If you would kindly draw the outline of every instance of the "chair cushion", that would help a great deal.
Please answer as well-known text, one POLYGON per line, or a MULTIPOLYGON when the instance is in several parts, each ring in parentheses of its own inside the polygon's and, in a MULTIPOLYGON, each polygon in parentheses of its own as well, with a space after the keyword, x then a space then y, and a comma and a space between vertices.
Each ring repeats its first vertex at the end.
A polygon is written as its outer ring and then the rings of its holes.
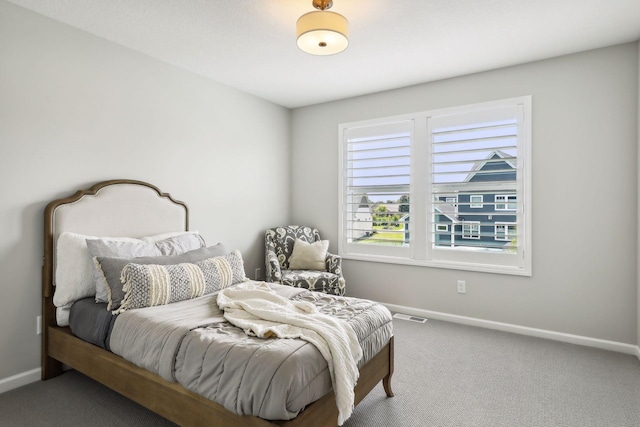
POLYGON ((345 282, 343 278, 336 274, 323 271, 301 270, 282 270, 282 284, 331 294, 340 295, 344 295, 345 289, 345 282))
POLYGON ((326 271, 326 257, 329 244, 329 240, 322 240, 310 243, 296 238, 292 253, 289 259, 289 268, 293 270, 309 270, 326 271))

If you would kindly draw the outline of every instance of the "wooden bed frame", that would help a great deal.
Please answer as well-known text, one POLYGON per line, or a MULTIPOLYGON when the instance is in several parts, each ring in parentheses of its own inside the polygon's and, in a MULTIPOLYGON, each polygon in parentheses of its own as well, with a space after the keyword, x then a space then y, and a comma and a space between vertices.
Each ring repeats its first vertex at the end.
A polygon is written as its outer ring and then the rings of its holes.
MULTIPOLYGON (((309 406, 291 421, 269 421, 253 416, 241 416, 227 410, 222 406, 191 391, 176 383, 172 383, 131 363, 116 355, 75 337, 68 327, 58 327, 56 320, 56 308, 53 303, 55 266, 55 244, 58 235, 56 213, 61 206, 66 208, 82 200, 98 196, 101 190, 107 189, 111 191, 118 186, 132 186, 157 193, 158 197, 184 210, 183 226, 176 230, 175 222, 171 229, 143 230, 143 234, 157 234, 163 232, 188 230, 188 207, 152 185, 144 182, 131 180, 111 180, 96 184, 87 190, 77 192, 69 197, 52 201, 46 207, 44 217, 44 258, 42 276, 43 296, 42 305, 43 323, 42 346, 42 380, 62 374, 64 364, 80 372, 114 390, 158 414, 182 426, 262 426, 305 427, 336 426, 338 413, 333 392, 329 393, 309 406)), ((376 356, 360 369, 360 376, 355 389, 355 402, 356 406, 381 380, 387 396, 393 396, 390 383, 394 367, 393 336, 390 341, 376 356)), ((91 214, 91 221, 98 225, 101 221, 114 222, 113 213, 101 215, 94 210, 91 214)), ((65 230, 91 235, 91 228, 84 226, 77 230, 70 230, 67 223, 65 230)), ((124 209, 122 220, 128 220, 132 215, 124 209)), ((97 232, 92 235, 105 236, 116 234, 101 234, 97 232)), ((100 226, 98 232, 107 232, 100 226)))

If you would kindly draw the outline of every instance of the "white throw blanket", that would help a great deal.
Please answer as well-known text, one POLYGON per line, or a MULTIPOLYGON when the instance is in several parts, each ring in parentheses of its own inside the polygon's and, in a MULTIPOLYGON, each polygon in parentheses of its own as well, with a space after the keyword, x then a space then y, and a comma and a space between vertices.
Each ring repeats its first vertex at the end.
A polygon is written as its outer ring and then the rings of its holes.
POLYGON ((328 363, 338 410, 338 425, 342 425, 351 414, 354 406, 354 390, 359 374, 357 363, 363 356, 356 334, 347 322, 318 312, 313 304, 303 301, 293 301, 278 295, 265 282, 246 282, 219 291, 217 302, 227 321, 243 329, 247 334, 267 338, 274 335, 281 338, 300 338, 315 345, 328 363))

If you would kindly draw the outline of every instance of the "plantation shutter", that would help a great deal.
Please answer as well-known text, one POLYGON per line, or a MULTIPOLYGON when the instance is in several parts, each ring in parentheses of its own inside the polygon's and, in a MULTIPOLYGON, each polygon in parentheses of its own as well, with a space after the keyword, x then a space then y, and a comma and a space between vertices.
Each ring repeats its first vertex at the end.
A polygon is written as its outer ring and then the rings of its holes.
POLYGON ((519 275, 531 275, 531 96, 514 98, 348 123, 339 124, 339 200, 338 253, 346 259, 519 275))
POLYGON ((521 104, 447 115, 433 116, 428 119, 428 129, 430 149, 430 170, 428 186, 430 190, 429 231, 433 260, 457 260, 462 257, 465 261, 518 266, 522 265, 523 256, 524 204, 523 183, 521 154, 522 144, 523 108, 521 104), (448 230, 444 231, 438 224, 448 224, 448 230))
POLYGON ((410 200, 411 160, 413 120, 344 129, 343 142, 343 189, 343 210, 342 215, 343 243, 348 246, 358 245, 358 252, 382 254, 393 254, 410 246, 411 242, 410 228, 411 216, 410 200))

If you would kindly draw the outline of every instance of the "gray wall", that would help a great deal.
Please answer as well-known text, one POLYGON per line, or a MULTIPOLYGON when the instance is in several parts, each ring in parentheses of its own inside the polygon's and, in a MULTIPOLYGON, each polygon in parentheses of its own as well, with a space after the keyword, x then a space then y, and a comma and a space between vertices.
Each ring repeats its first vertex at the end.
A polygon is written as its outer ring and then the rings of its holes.
POLYGON ((636 281, 637 239, 638 108, 638 44, 630 44, 295 110, 291 113, 280 107, 79 31, 0 0, 0 274, 0 379, 39 367, 40 338, 35 335, 35 318, 40 312, 40 274, 42 247, 42 210, 48 201, 105 179, 128 178, 148 181, 190 204, 192 229, 199 229, 210 243, 222 241, 243 251, 248 275, 263 265, 262 230, 275 224, 294 222, 317 226, 337 249, 337 127, 339 123, 529 94, 533 95, 534 135, 533 155, 534 241, 533 277, 529 278, 344 260, 349 294, 407 306, 628 343, 640 343, 640 282, 636 281), (455 293, 455 280, 467 279, 468 294, 462 296, 455 293), (271 168, 266 174, 264 164, 289 164, 293 169, 271 168), (605 212, 589 213, 596 206, 605 212))
POLYGON ((289 220, 289 174, 286 168, 264 168, 270 164, 287 164, 289 160, 290 111, 286 109, 108 42, 0 0, 0 380, 40 366, 40 337, 36 335, 36 316, 40 313, 43 210, 47 202, 106 179, 129 178, 150 182, 188 204, 191 212, 191 228, 200 231, 209 243, 221 241, 245 254, 246 272, 252 276, 256 267, 263 267, 263 230, 289 220))
POLYGON ((338 226, 338 161, 337 130, 340 123, 526 95, 533 95, 533 277, 523 277, 347 260, 343 263, 348 294, 398 305, 631 344, 637 344, 638 336, 636 261, 637 257, 637 199, 638 45, 633 43, 583 53, 294 110, 292 117, 292 221, 317 226, 322 235, 332 241, 331 250, 337 250, 338 226), (456 279, 467 280, 467 295, 456 294, 456 279))

